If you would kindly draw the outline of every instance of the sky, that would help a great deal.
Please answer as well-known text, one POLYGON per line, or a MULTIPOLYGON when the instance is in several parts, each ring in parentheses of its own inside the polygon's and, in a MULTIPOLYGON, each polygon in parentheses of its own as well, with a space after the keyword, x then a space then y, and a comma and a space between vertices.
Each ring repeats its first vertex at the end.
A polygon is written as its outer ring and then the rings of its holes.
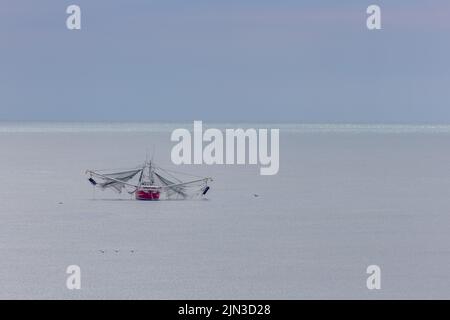
POLYGON ((179 121, 329 123, 450 123, 450 0, 421 0, 341 0, 271 0, 90 0, 0 0, 0 121, 179 121), (382 30, 369 31, 366 26, 366 7, 374 3, 381 7, 382 30), (81 6, 81 30, 67 30, 66 25, 66 7, 72 4, 81 6))

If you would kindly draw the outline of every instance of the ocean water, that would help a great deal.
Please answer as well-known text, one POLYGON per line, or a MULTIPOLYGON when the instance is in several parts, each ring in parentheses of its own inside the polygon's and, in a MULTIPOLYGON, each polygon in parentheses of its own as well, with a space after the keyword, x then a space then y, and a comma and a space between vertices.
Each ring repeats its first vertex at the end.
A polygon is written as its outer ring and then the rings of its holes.
POLYGON ((192 124, 116 123, 0 123, 0 179, 0 298, 115 299, 282 299, 342 298, 381 299, 450 298, 450 231, 450 139, 448 126, 221 124, 205 123, 205 127, 231 128, 242 127, 280 127, 280 170, 276 176, 261 176, 256 165, 196 165, 177 167, 170 160, 172 128, 192 128, 192 124), (143 162, 148 148, 156 149, 155 160, 162 167, 214 178, 207 200, 143 202, 133 200, 129 195, 98 191, 94 192, 85 175, 85 169, 131 167, 143 162), (66 268, 75 263, 82 271, 82 290, 68 290, 66 268), (376 264, 381 268, 381 290, 367 290, 367 266, 376 264))

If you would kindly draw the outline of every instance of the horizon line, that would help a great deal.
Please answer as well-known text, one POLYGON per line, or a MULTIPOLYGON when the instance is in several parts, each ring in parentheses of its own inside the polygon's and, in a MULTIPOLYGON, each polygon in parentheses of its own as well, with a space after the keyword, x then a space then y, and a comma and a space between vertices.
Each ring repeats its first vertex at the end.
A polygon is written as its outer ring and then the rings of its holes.
POLYGON ((303 122, 289 121, 250 121, 246 120, 240 121, 203 120, 199 119, 174 121, 172 120, 0 120, 0 124, 25 124, 29 123, 31 124, 35 123, 48 124, 183 124, 192 123, 195 121, 202 121, 203 123, 220 124, 269 124, 292 125, 353 125, 357 126, 361 125, 372 126, 378 125, 401 126, 409 125, 410 126, 450 126, 450 122, 446 123, 442 122, 380 122, 335 122, 331 121, 329 122, 324 121, 320 122, 311 122, 307 121, 303 122))

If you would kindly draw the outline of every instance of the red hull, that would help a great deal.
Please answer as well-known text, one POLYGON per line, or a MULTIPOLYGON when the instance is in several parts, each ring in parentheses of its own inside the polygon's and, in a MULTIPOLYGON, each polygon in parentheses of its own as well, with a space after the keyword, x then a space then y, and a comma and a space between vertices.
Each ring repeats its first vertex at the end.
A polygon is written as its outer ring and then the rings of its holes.
POLYGON ((159 200, 160 196, 160 192, 159 191, 149 190, 144 190, 140 189, 142 190, 137 190, 135 194, 137 200, 159 200))

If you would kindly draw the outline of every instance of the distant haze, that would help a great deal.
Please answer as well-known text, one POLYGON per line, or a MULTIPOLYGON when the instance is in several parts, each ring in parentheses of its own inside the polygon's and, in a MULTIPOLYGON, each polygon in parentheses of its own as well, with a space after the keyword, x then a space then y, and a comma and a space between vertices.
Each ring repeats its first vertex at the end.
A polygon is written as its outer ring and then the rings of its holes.
POLYGON ((1 0, 0 5, 0 120, 91 121, 202 121, 384 123, 450 123, 450 0, 423 1, 401 0, 393 1, 371 0, 323 1, 305 0, 213 0, 95 1, 79 0, 63 1, 1 0), (82 12, 82 30, 70 32, 66 27, 66 7, 71 4, 80 5, 82 12), (370 31, 366 28, 366 7, 376 3, 382 8, 382 30, 370 31))

